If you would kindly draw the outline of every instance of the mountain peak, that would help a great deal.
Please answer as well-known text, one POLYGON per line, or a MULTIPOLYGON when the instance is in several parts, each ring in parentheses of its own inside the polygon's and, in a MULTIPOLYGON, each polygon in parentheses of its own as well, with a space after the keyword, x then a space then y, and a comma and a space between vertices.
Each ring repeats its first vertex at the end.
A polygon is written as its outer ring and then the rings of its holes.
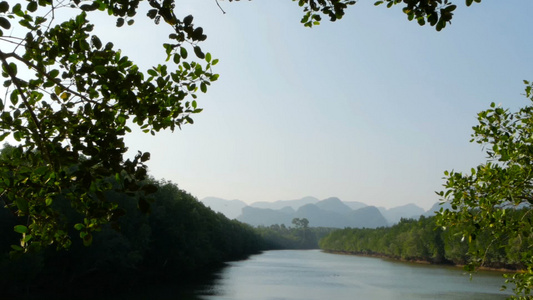
POLYGON ((331 197, 326 199, 325 199, 316 203, 315 205, 321 209, 327 211, 333 212, 341 214, 347 214, 351 212, 352 210, 351 208, 342 202, 339 198, 335 197, 331 197))

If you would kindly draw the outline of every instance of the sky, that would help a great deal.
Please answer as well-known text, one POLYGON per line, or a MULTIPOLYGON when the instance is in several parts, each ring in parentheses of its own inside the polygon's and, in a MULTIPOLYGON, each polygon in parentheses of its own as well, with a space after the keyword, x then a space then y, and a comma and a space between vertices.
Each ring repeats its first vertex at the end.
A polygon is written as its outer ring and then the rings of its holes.
MULTIPOLYGON (((220 1, 224 14, 213 1, 177 1, 176 14, 180 16, 194 15, 194 24, 203 28, 208 37, 202 48, 221 60, 214 70, 221 78, 197 101, 204 111, 195 117, 195 124, 184 126, 181 131, 159 133, 155 137, 136 132, 125 139, 133 154, 138 150, 151 152, 152 157, 148 165, 154 178, 170 180, 199 199, 209 196, 253 202, 297 199, 310 195, 322 199, 334 196, 344 201, 359 201, 370 205, 390 207, 413 203, 427 209, 440 199, 434 192, 442 190, 444 170, 467 171, 483 162, 485 157, 480 145, 469 142, 477 113, 488 108, 492 101, 514 110, 529 103, 523 95, 525 79, 533 79, 533 42, 530 38, 532 1, 485 1, 467 8, 460 2, 451 24, 440 33, 430 26, 422 27, 407 20, 400 8, 373 7, 373 1, 361 1, 348 9, 344 18, 334 23, 324 20, 321 25, 310 29, 300 24, 301 10, 296 3, 288 0, 220 1)), ((153 65, 161 62, 161 45, 167 34, 157 27, 140 23, 130 29, 138 35, 125 34, 123 52, 140 64, 153 65)))
MULTIPOLYGON (((246 202, 288 200, 311 196, 321 199, 335 196, 344 201, 357 201, 388 208, 413 203, 427 210, 440 199, 434 192, 442 190, 444 170, 467 171, 483 162, 485 157, 480 145, 469 142, 477 113, 488 108, 492 101, 515 110, 530 103, 524 96, 524 79, 533 80, 533 41, 531 37, 533 0, 485 1, 467 8, 461 0, 454 1, 458 6, 451 24, 439 33, 431 26, 422 27, 408 20, 399 7, 374 6, 372 1, 361 1, 348 9, 343 19, 333 23, 325 19, 320 26, 309 29, 300 24, 302 13, 296 2, 287 0, 219 1, 225 15, 214 1, 177 0, 176 15, 180 18, 192 13, 195 26, 201 26, 208 37, 201 48, 221 61, 213 70, 221 76, 197 101, 204 111, 194 117, 195 123, 174 132, 161 132, 153 136, 136 130, 125 139, 132 156, 139 150, 152 153, 148 165, 151 175, 157 179, 170 180, 199 199, 210 196, 246 202)), ((110 40, 143 69, 164 62, 163 46, 169 33, 165 27, 151 24, 140 13, 134 26, 124 29, 114 29, 112 20, 99 15, 89 15, 89 19, 95 21, 103 42, 110 40)))

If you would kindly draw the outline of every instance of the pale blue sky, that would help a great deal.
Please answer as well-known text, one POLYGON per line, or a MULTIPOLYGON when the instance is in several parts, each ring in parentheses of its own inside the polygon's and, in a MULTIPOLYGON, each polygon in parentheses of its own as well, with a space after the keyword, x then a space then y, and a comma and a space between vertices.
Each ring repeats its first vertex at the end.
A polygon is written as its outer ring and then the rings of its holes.
MULTIPOLYGON (((170 180, 200 199, 211 196, 248 202, 285 200, 311 196, 322 198, 336 196, 345 201, 360 201, 372 205, 390 207, 412 203, 427 209, 439 199, 434 192, 441 189, 444 170, 467 170, 483 161, 484 156, 480 146, 469 143, 472 126, 476 124, 476 114, 493 102, 515 108, 528 104, 523 95, 523 79, 533 80, 533 41, 531 37, 533 0, 485 1, 468 8, 459 0, 453 23, 441 32, 409 22, 398 6, 389 10, 385 6, 373 7, 373 1, 362 1, 349 8, 343 20, 333 23, 326 20, 319 26, 309 30, 299 23, 302 13, 296 2, 288 0, 219 1, 226 13, 222 13, 214 1, 177 0, 176 14, 182 17, 193 13, 195 24, 203 27, 208 39, 201 47, 221 60, 214 71, 222 76, 197 102, 205 111, 195 117, 195 124, 186 126, 181 131, 159 133, 154 137, 136 131, 125 139, 133 155, 138 150, 151 152, 152 157, 148 165, 154 178, 170 180)), ((91 14, 88 19, 109 21, 109 26, 98 26, 102 41, 113 40, 116 46, 143 68, 162 62, 165 58, 161 45, 169 34, 166 28, 138 20, 134 27, 116 30, 110 19, 91 14)))
MULTIPOLYGON (((514 1, 488 1, 466 8, 460 2, 452 24, 442 32, 407 21, 399 8, 374 7, 371 1, 362 1, 349 9, 344 19, 335 23, 324 22, 313 29, 305 28, 299 22, 302 13, 296 3, 286 0, 219 2, 227 13, 223 14, 213 1, 178 1, 176 13, 180 15, 195 14, 195 24, 203 27, 209 37, 202 47, 221 60, 215 70, 222 77, 198 102, 205 110, 195 118, 196 123, 173 133, 167 132, 154 136, 134 134, 126 139, 131 149, 151 152, 150 170, 153 176, 170 180, 200 199, 209 196, 253 202, 294 199, 309 195, 321 198, 336 196, 346 201, 360 201, 372 205, 391 207, 411 203, 428 208, 439 199, 433 192, 441 189, 443 170, 468 170, 482 161, 484 156, 479 145, 469 143, 472 126, 476 124, 476 113, 487 108, 492 101, 514 108, 528 104, 523 95, 523 79, 533 79, 533 43, 531 39, 533 2, 528 0, 514 1)), ((137 39, 125 33, 123 52, 147 66, 161 58, 159 48, 166 34, 151 26, 146 29, 137 26, 131 29, 139 35, 137 39)))

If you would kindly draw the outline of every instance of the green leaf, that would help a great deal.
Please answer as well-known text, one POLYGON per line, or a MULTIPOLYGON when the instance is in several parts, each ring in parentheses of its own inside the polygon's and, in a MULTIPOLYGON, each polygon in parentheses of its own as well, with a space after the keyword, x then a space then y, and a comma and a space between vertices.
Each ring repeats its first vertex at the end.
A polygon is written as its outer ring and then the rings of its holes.
POLYGON ((2 17, 0 17, 0 27, 2 27, 6 29, 10 29, 11 28, 11 24, 10 23, 6 18, 2 17))
POLYGON ((35 12, 37 10, 38 6, 38 5, 36 1, 33 1, 29 2, 27 6, 27 10, 30 12, 35 12))
POLYGON ((141 157, 141 162, 145 162, 149 160, 150 158, 150 154, 149 152, 145 152, 141 157))
POLYGON ((17 225, 13 227, 15 232, 23 234, 24 233, 28 233, 29 231, 27 227, 23 225, 17 225))
POLYGON ((51 71, 50 70, 49 76, 52 78, 56 78, 59 74, 59 70, 55 69, 51 71))
POLYGON ((1 1, 0 4, 0 13, 4 13, 8 12, 9 8, 9 3, 6 1, 1 1))
POLYGON ((183 20, 183 21, 185 25, 186 26, 187 26, 191 25, 193 21, 193 16, 191 15, 186 16, 183 20))
POLYGON ((173 60, 175 64, 179 64, 181 59, 181 56, 177 53, 176 52, 173 56, 173 60))
POLYGON ((78 223, 74 225, 74 228, 79 231, 85 228, 85 225, 81 223, 78 223))
POLYGON ((152 69, 148 69, 150 70, 147 70, 147 73, 152 76, 154 76, 154 77, 158 75, 156 70, 152 69))
POLYGON ((18 71, 17 69, 17 65, 14 63, 10 63, 8 67, 7 68, 8 73, 12 76, 16 76, 18 71))
POLYGON ((99 8, 99 7, 96 2, 96 1, 92 4, 84 4, 80 6, 80 9, 84 11, 93 11, 99 8))
POLYGON ((18 209, 22 214, 26 214, 27 213, 29 208, 27 200, 23 199, 18 199, 14 201, 18 209))
POLYGON ((10 132, 6 132, 0 135, 0 142, 4 140, 8 135, 9 137, 10 132))
POLYGON ((22 17, 24 16, 24 12, 22 10, 21 4, 19 3, 17 3, 12 9, 13 14, 18 15, 16 16, 22 17))
POLYGON ((22 251, 24 250, 21 246, 17 245, 11 245, 11 248, 16 251, 22 251))
POLYGON ((194 49, 194 51, 197 57, 201 59, 204 59, 205 58, 205 54, 204 54, 199 46, 195 46, 194 49))
POLYGON ((26 243, 29 242, 32 238, 33 237, 30 233, 30 235, 25 235, 22 240, 24 242, 22 243, 26 243))
POLYGON ((18 90, 16 90, 11 93, 10 98, 11 102, 14 106, 17 105, 18 101, 18 90))
POLYGON ((94 35, 91 37, 91 41, 93 45, 96 49, 100 49, 102 47, 102 43, 98 37, 94 35))
POLYGON ((107 72, 107 68, 105 66, 101 65, 96 65, 94 69, 97 74, 102 75, 106 74, 107 72))
POLYGON ((181 46, 180 53, 181 57, 184 59, 186 59, 188 55, 186 48, 182 47, 181 46))

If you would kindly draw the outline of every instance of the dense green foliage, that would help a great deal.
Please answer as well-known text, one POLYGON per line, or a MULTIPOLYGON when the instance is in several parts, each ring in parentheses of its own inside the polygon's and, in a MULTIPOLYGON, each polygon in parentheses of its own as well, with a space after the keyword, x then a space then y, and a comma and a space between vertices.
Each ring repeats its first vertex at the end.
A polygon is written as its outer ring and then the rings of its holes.
MULTIPOLYGON (((7 209, 0 209, 0 287, 3 296, 14 295, 24 292, 36 293, 48 291, 57 294, 72 292, 82 290, 88 293, 126 288, 141 284, 180 279, 192 277, 203 269, 229 260, 241 258, 259 251, 262 244, 259 235, 249 226, 234 220, 230 220, 206 207, 189 194, 178 189, 176 185, 168 182, 154 182, 158 190, 153 196, 149 215, 139 211, 135 202, 122 193, 112 192, 107 196, 115 201, 120 209, 124 209, 127 213, 116 222, 114 228, 110 225, 102 226, 100 230, 94 233, 95 238, 91 247, 85 247, 81 240, 74 240, 70 248, 57 251, 51 247, 42 251, 22 254, 11 250, 10 245, 18 242, 18 235, 13 230, 13 226, 20 220, 7 209)), ((55 208, 67 217, 65 221, 75 234, 74 224, 83 223, 84 216, 67 205, 55 208)))
MULTIPOLYGON (((533 242, 533 235, 522 237, 510 236, 500 239, 496 243, 490 231, 484 231, 474 240, 469 241, 463 237, 461 228, 455 227, 444 229, 437 225, 437 217, 426 217, 422 216, 419 220, 403 219, 397 224, 391 227, 385 227, 374 229, 348 229, 334 231, 320 241, 320 248, 328 251, 387 257, 409 261, 419 261, 432 263, 465 265, 471 262, 473 258, 481 256, 483 266, 487 267, 513 269, 520 270, 519 275, 528 268, 527 261, 524 261, 524 253, 528 253, 533 242), (475 257, 471 254, 478 249, 483 249, 482 257, 478 252, 475 257)), ((502 218, 503 222, 510 223, 520 221, 533 222, 533 217, 527 208, 519 210, 511 210, 502 218)))
POLYGON ((490 255, 490 249, 476 242, 483 236, 488 237, 491 245, 499 246, 502 241, 512 241, 520 251, 516 253, 526 272, 517 274, 509 280, 517 285, 516 294, 525 297, 533 292, 533 245, 531 241, 533 233, 533 165, 533 84, 525 80, 526 87, 525 95, 531 103, 515 113, 491 103, 491 108, 478 114, 479 125, 473 127, 472 141, 482 145, 487 154, 487 162, 472 169, 469 175, 458 172, 445 172, 446 177, 445 190, 438 193, 443 199, 451 204, 452 209, 442 210, 438 216, 440 225, 458 230, 464 238, 472 242, 469 250, 472 259, 468 268, 474 268, 486 262, 486 257, 490 255), (526 212, 523 218, 507 218, 517 208, 522 208, 526 212))
POLYGON ((403 219, 397 224, 391 227, 382 227, 374 229, 363 228, 361 229, 355 229, 347 228, 342 230, 338 230, 333 232, 321 240, 319 244, 321 249, 332 251, 338 251, 370 255, 381 255, 404 260, 420 260, 438 263, 445 263, 443 235, 441 230, 436 230, 435 219, 431 218, 421 217, 418 221, 410 219, 403 219))
POLYGON ((133 24, 141 0, 125 0, 113 1, 101 0, 87 1, 23 0, 19 1, 0 1, 0 59, 6 98, 0 100, 0 142, 10 135, 17 143, 14 150, 0 160, 0 195, 7 206, 23 220, 16 228, 23 242, 16 249, 27 251, 52 244, 69 248, 72 236, 79 235, 87 245, 91 243, 93 233, 122 214, 107 192, 113 190, 135 195, 141 209, 147 209, 146 196, 154 191, 154 186, 143 184, 147 171, 145 163, 150 157, 149 153, 141 153, 130 159, 124 158, 127 148, 123 139, 133 125, 153 134, 161 130, 175 128, 192 122, 191 115, 200 112, 195 100, 199 92, 206 92, 208 86, 219 77, 210 70, 217 61, 197 45, 206 38, 201 28, 194 25, 192 15, 179 20, 174 14, 174 1, 146 1, 150 8, 147 15, 155 24, 164 23, 173 32, 161 49, 167 56, 166 64, 155 66, 148 70, 142 70, 110 42, 101 40, 93 31, 94 25, 89 22, 91 14, 105 12, 115 19, 117 27, 133 24), (85 216, 85 222, 75 227, 79 234, 72 234, 53 204, 58 201, 65 201, 76 211, 85 216), (194 53, 199 62, 187 60, 189 51, 194 53))

